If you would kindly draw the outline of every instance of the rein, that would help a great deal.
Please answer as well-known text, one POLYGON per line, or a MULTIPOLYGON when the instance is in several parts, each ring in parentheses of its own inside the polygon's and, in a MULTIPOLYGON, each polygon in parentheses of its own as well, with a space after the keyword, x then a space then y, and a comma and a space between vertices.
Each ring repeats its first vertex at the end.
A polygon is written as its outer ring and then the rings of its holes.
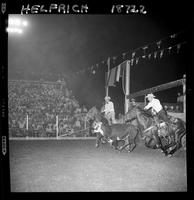
POLYGON ((155 127, 157 126, 153 125, 147 128, 148 129, 143 130, 144 133, 150 130, 155 127))

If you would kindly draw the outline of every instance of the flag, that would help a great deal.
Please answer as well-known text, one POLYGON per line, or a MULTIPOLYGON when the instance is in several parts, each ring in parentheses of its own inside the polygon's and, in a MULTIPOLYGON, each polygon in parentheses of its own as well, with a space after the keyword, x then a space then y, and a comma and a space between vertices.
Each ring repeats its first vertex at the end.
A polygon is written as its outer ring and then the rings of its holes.
POLYGON ((113 58, 113 62, 114 64, 117 58, 117 56, 114 56, 113 58))
POLYGON ((137 57, 136 59, 136 63, 137 65, 139 61, 139 57, 137 57))
POLYGON ((181 44, 178 44, 177 47, 177 53, 179 53, 181 46, 181 44))
POLYGON ((133 65, 134 59, 129 60, 131 61, 131 67, 133 65))
POLYGON ((133 52, 132 54, 132 58, 134 58, 136 53, 137 52, 133 52))
POLYGON ((160 58, 163 56, 164 50, 161 50, 160 53, 160 58))
POLYGON ((121 74, 121 64, 117 66, 116 69, 116 81, 119 82, 119 81, 121 74))
POLYGON ((108 77, 108 72, 105 73, 105 78, 106 84, 107 86, 111 86, 115 87, 116 85, 115 86, 116 76, 116 67, 115 67, 111 69, 109 73, 109 75, 108 77))
POLYGON ((115 67, 110 70, 109 77, 107 77, 107 73, 108 74, 106 71, 105 75, 105 79, 107 86, 111 86, 115 87, 116 86, 115 84, 116 80, 118 83, 121 76, 122 77, 123 70, 126 68, 127 61, 126 61, 122 63, 116 67, 115 67))
POLYGON ((155 51, 154 54, 154 58, 158 57, 157 56, 157 51, 155 51))
POLYGON ((148 46, 143 46, 145 47, 142 47, 144 54, 146 54, 146 49, 148 49, 148 46))
POLYGON ((124 59, 127 53, 127 52, 123 53, 122 54, 122 58, 124 59))
POLYGON ((151 52, 148 56, 149 60, 150 60, 152 55, 151 52))
MULTIPOLYGON (((127 61, 124 61, 126 62, 122 62, 119 66, 120 66, 120 71, 119 73, 117 69, 117 72, 120 74, 117 76, 121 77, 123 76, 123 69, 124 71, 127 65, 127 61), (121 76, 119 76, 119 75, 120 75, 121 76)), ((117 79, 116 79, 116 80, 120 81, 117 79)))
POLYGON ((109 56, 107 60, 107 64, 110 68, 110 57, 109 56))
POLYGON ((157 42, 157 45, 160 50, 161 44, 162 40, 161 42, 161 40, 157 42))
POLYGON ((177 34, 174 34, 169 37, 173 38, 176 38, 177 34))
POLYGON ((119 82, 119 78, 123 76, 123 71, 126 67, 127 63, 127 61, 122 62, 118 67, 117 65, 116 77, 116 81, 119 82))
POLYGON ((168 47, 169 55, 171 52, 172 47, 168 47))

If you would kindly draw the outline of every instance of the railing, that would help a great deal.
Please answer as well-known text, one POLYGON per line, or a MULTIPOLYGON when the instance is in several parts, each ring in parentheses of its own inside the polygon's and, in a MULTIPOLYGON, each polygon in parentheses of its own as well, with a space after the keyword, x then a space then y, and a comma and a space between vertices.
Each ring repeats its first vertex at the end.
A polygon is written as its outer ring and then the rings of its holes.
POLYGON ((57 114, 55 117, 55 121, 52 123, 48 121, 44 121, 44 124, 38 124, 31 122, 32 116, 26 115, 22 123, 15 126, 11 125, 9 127, 9 137, 12 138, 22 137, 25 138, 56 138, 58 139, 62 137, 94 137, 95 135, 91 133, 90 128, 89 122, 87 121, 85 117, 85 113, 80 113, 76 115, 82 115, 83 120, 79 120, 78 124, 70 122, 63 123, 63 117, 59 117, 57 114))
POLYGON ((135 98, 141 96, 147 95, 149 93, 153 93, 165 90, 176 87, 181 86, 182 86, 182 94, 183 100, 182 104, 180 103, 179 105, 175 105, 175 107, 172 105, 169 106, 168 102, 166 105, 167 106, 167 110, 170 109, 174 112, 175 110, 179 110, 181 107, 181 112, 183 112, 186 116, 186 74, 184 74, 182 79, 181 79, 171 82, 163 84, 150 88, 136 92, 127 96, 128 99, 135 98))

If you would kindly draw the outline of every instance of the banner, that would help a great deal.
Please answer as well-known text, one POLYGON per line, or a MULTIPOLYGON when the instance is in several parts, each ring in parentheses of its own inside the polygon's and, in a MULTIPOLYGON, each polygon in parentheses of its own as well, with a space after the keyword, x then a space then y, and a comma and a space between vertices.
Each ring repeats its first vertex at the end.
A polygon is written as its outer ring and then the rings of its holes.
POLYGON ((105 73, 105 81, 107 84, 107 86, 111 86, 115 87, 116 85, 115 86, 116 78, 116 67, 112 69, 111 69, 109 74, 109 78, 108 76, 108 72, 105 73))
POLYGON ((112 68, 110 71, 109 77, 107 77, 107 73, 108 74, 106 71, 105 76, 105 81, 107 84, 107 86, 111 86, 115 87, 116 85, 116 81, 119 82, 120 77, 122 77, 123 68, 124 70, 126 67, 127 61, 126 61, 122 63, 116 67, 112 68))

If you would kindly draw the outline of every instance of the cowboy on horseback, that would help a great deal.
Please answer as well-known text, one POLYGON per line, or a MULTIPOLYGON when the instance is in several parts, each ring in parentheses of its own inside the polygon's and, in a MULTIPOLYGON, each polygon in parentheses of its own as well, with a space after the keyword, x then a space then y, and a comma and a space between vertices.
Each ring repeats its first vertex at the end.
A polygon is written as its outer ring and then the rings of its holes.
POLYGON ((173 134, 169 134, 171 133, 169 128, 171 127, 168 125, 172 124, 172 123, 168 117, 166 112, 163 108, 159 100, 154 97, 156 96, 151 93, 146 96, 149 102, 144 108, 144 110, 147 110, 151 108, 152 110, 153 115, 157 117, 159 121, 158 123, 154 116, 156 124, 158 128, 158 133, 159 137, 161 135, 165 136, 168 135, 171 137, 169 137, 172 143, 175 139, 175 135, 173 134), (159 122, 162 121, 163 121, 163 123, 159 122))
POLYGON ((147 98, 149 102, 144 108, 144 110, 147 110, 151 108, 152 109, 152 113, 155 114, 157 114, 155 115, 159 118, 158 119, 163 121, 167 123, 171 123, 166 113, 161 104, 159 100, 155 98, 155 94, 154 96, 152 93, 149 94, 145 97, 147 98))
POLYGON ((110 125, 115 123, 115 114, 114 105, 112 101, 110 101, 111 97, 107 96, 103 99, 105 99, 105 104, 103 109, 102 112, 104 112, 105 118, 108 120, 109 124, 110 125))

